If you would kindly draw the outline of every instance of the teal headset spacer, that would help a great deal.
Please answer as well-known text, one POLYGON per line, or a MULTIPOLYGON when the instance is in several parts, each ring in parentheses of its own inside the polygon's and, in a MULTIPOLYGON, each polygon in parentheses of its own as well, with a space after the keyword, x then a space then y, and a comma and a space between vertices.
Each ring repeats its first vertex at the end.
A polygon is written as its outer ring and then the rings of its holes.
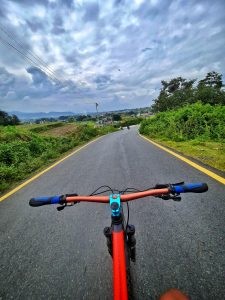
POLYGON ((121 215, 120 214, 121 203, 120 200, 120 194, 111 194, 110 197, 110 204, 111 212, 113 217, 121 215))

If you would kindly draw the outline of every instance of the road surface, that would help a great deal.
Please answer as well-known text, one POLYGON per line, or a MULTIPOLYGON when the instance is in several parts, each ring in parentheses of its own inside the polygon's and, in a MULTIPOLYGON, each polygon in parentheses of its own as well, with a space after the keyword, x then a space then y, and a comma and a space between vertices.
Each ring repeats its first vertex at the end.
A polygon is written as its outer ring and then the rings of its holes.
POLYGON ((136 299, 156 299, 163 292, 172 287, 178 288, 190 295, 191 299, 225 299, 225 186, 141 138, 135 127, 105 136, 64 161, 5 200, 0 205, 0 299, 112 299, 112 272, 111 259, 107 252, 102 229, 110 224, 110 210, 108 205, 84 203, 65 209, 61 212, 57 211, 55 205, 36 208, 29 207, 28 200, 33 196, 62 194, 69 193, 88 194, 101 185, 107 184, 115 188, 135 187, 139 189, 144 189, 159 183, 184 181, 189 182, 208 182, 209 192, 202 194, 184 194, 181 202, 165 201, 154 198, 145 198, 130 204, 130 222, 136 226, 137 251, 137 263, 132 269, 136 294, 136 299))

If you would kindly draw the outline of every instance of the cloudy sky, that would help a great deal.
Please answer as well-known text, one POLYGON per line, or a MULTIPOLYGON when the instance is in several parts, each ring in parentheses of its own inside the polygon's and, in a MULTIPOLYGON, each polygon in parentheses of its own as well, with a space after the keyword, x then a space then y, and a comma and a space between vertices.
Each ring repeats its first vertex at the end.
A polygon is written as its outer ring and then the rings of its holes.
POLYGON ((154 98, 159 94, 160 81, 179 76, 202 79, 208 71, 214 70, 223 74, 225 80, 225 0, 145 0, 111 0, 104 1, 76 0, 0 0, 0 109, 8 111, 39 112, 59 111, 88 112, 95 110, 94 102, 98 102, 101 111, 149 106, 154 98))

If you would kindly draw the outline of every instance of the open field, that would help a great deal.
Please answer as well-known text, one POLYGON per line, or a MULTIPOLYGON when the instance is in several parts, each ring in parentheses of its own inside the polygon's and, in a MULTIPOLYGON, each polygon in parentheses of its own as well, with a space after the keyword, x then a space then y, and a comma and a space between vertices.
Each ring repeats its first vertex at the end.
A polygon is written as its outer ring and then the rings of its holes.
POLYGON ((18 129, 19 128, 20 128, 28 130, 34 132, 40 132, 52 129, 53 128, 57 128, 63 126, 65 126, 65 123, 61 122, 48 122, 50 123, 36 124, 25 124, 19 125, 18 129))
POLYGON ((66 125, 58 127, 53 128, 45 131, 41 133, 44 135, 49 136, 56 136, 54 137, 68 135, 74 132, 77 132, 75 131, 80 129, 74 124, 66 124, 66 125))

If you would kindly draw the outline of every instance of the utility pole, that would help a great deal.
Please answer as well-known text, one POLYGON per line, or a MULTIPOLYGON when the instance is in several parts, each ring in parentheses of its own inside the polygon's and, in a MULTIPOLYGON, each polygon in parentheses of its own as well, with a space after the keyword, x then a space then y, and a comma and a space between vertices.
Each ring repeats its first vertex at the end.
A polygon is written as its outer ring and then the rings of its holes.
POLYGON ((99 104, 97 102, 95 103, 96 107, 96 111, 98 114, 98 108, 99 104))
POLYGON ((98 112, 98 108, 99 104, 97 102, 95 103, 96 107, 97 119, 96 117, 97 120, 98 125, 99 123, 98 112))
POLYGON ((83 104, 88 104, 93 105, 94 103, 96 110, 96 119, 97 121, 95 122, 99 122, 98 114, 99 114, 98 108, 99 104, 100 103, 94 102, 86 102, 83 104))

